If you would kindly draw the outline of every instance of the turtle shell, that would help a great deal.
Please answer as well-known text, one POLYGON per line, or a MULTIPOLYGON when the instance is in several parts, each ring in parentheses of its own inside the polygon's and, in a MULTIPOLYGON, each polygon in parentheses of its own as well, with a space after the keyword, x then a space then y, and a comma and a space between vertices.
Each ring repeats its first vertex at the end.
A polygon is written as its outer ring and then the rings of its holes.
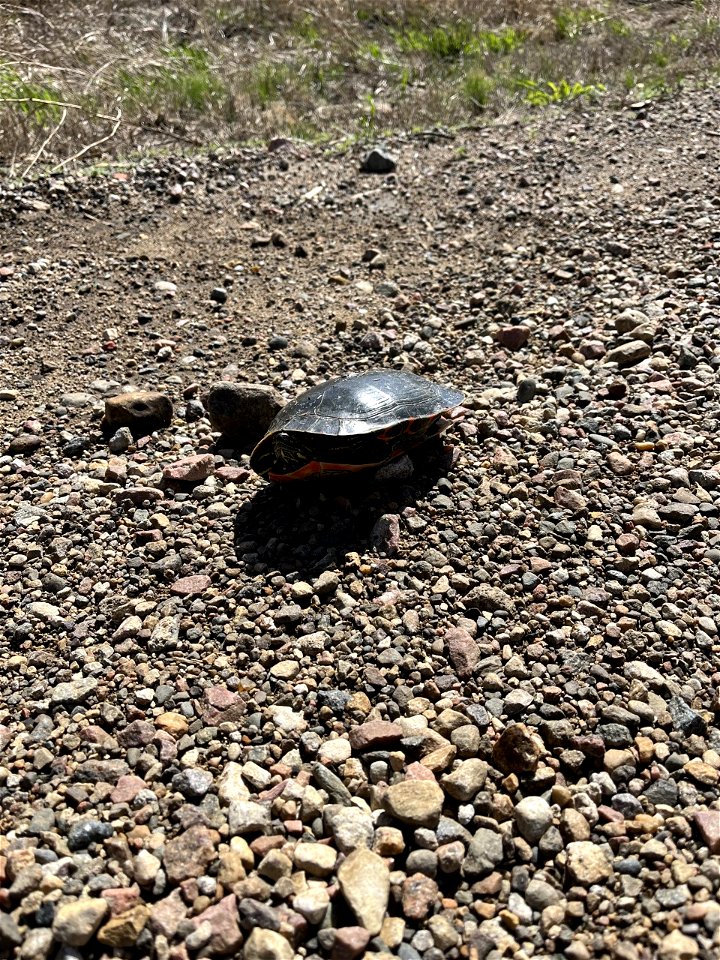
POLYGON ((459 391, 447 388, 412 373, 380 370, 331 380, 310 389, 286 405, 278 414, 251 456, 251 465, 255 471, 272 480, 288 480, 360 470, 386 463, 444 429, 447 424, 441 415, 460 404, 464 396, 459 391))

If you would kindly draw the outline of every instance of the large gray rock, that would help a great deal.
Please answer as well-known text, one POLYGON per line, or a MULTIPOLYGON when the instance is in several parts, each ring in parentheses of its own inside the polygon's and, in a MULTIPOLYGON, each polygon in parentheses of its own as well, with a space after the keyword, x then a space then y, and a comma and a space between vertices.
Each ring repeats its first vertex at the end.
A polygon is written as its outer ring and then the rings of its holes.
POLYGON ((462 868, 462 875, 467 878, 473 878, 491 873, 503 858, 503 843, 501 834, 485 828, 480 828, 476 832, 469 846, 462 868))
POLYGON ((273 388, 265 385, 238 383, 221 381, 212 385, 204 398, 204 402, 212 427, 228 438, 249 443, 259 440, 265 433, 271 422, 283 406, 283 401, 273 388))

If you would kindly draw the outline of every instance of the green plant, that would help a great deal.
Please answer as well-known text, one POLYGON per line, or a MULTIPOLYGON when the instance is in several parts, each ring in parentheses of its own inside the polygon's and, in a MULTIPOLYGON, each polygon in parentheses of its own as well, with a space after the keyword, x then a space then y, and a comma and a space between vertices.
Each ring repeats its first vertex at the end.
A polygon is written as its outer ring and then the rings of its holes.
POLYGON ((136 105, 167 111, 172 110, 179 112, 199 112, 219 105, 226 97, 226 88, 211 68, 209 55, 202 48, 180 45, 166 48, 162 53, 164 62, 153 64, 141 72, 122 69, 118 72, 118 80, 126 100, 134 101, 136 105))
POLYGON ((565 7, 558 11, 554 17, 555 36, 559 40, 575 40, 591 25, 603 19, 603 15, 601 11, 591 8, 575 9, 571 7, 565 7))
POLYGON ((495 82, 483 70, 472 70, 465 76, 464 87, 465 95, 476 110, 482 110, 487 104, 491 95, 495 89, 495 82))
POLYGON ((24 116, 41 128, 57 122, 62 114, 62 107, 56 102, 62 100, 59 93, 52 88, 43 84, 25 80, 8 63, 0 63, 0 102, 6 101, 11 109, 24 116))
POLYGON ((252 101, 262 107, 280 99, 283 91, 291 76, 289 68, 283 64, 266 63, 258 66, 250 77, 247 86, 247 91, 252 101))
POLYGON ((367 109, 361 116, 358 121, 358 125, 361 133, 365 138, 371 138, 377 135, 378 123, 378 116, 377 105, 373 93, 368 93, 365 99, 367 105, 367 109))
POLYGON ((600 84, 573 82, 561 78, 558 82, 548 81, 541 81, 523 80, 518 83, 525 91, 524 101, 531 106, 544 107, 554 104, 585 97, 595 96, 605 91, 605 86, 600 84))
POLYGON ((500 31, 475 31, 470 23, 459 21, 455 23, 437 26, 430 30, 415 26, 409 26, 402 30, 392 32, 396 44, 403 53, 424 53, 435 59, 448 60, 474 56, 484 53, 507 54, 518 48, 525 38, 525 33, 509 26, 500 31))
POLYGON ((321 35, 311 14, 307 14, 301 19, 292 23, 291 31, 294 35, 312 46, 316 46, 320 41, 321 35))
POLYGON ((656 100, 670 95, 682 87, 684 78, 682 74, 671 75, 664 74, 648 74, 639 79, 632 90, 633 96, 640 100, 656 100))

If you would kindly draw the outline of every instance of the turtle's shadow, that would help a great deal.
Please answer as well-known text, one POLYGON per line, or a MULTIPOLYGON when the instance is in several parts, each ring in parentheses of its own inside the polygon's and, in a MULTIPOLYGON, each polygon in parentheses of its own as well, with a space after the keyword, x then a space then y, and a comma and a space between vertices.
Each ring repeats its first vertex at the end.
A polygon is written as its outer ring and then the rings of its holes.
POLYGON ((234 543, 237 560, 249 574, 292 573, 306 579, 320 574, 323 570, 343 564, 345 554, 351 551, 363 552, 370 545, 371 533, 378 518, 384 514, 396 514, 425 497, 450 467, 450 456, 444 448, 431 443, 410 454, 414 467, 413 477, 400 481, 377 481, 371 473, 351 474, 338 478, 291 484, 268 484, 242 505, 235 519, 234 543))

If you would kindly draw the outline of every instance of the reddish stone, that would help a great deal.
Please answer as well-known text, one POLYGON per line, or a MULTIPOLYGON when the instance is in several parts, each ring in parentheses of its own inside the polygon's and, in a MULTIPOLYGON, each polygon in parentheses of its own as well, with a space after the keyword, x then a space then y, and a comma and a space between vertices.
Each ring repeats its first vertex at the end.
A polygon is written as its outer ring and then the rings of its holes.
POLYGON ((449 658, 460 679, 470 677, 480 658, 480 653, 477 643, 470 633, 462 628, 456 627, 447 631, 444 638, 448 651, 449 658))
POLYGON ((112 803, 130 803, 147 785, 143 779, 133 775, 121 776, 110 796, 112 803))
POLYGON ((409 780, 435 780, 436 778, 430 769, 426 766, 416 761, 406 767, 405 778, 409 780))
POLYGON ((709 810, 695 813, 695 823, 701 834, 703 841, 708 847, 711 855, 715 855, 720 854, 720 810, 709 810))
POLYGON ((236 467, 225 465, 215 471, 215 477, 220 479, 226 482, 241 483, 248 479, 250 472, 247 468, 236 467))
POLYGON ((471 888, 471 892, 478 898, 493 897, 499 893, 502 886, 503 876, 498 872, 493 872, 488 876, 474 883, 471 888))
POLYGON ((588 735, 573 737, 571 743, 572 748, 582 752, 587 756, 599 760, 603 759, 605 752, 605 743, 601 737, 597 735, 588 734, 588 735))
POLYGON ((191 483, 202 481, 212 474, 215 464, 214 457, 210 454, 197 454, 185 458, 165 467, 163 471, 163 477, 166 481, 191 483))
POLYGON ((195 825, 177 837, 167 842, 164 854, 164 868, 169 879, 173 882, 178 883, 188 878, 201 876, 209 865, 216 857, 216 847, 220 839, 220 834, 201 825, 195 825))
POLYGON ((152 741, 156 733, 154 725, 146 721, 140 720, 135 720, 117 733, 117 739, 118 743, 125 748, 146 746, 152 741))
POLYGON ((175 595, 187 597, 203 593, 211 586, 211 578, 206 575, 194 575, 179 579, 170 587, 170 592, 175 595))
POLYGON ((619 535, 615 542, 619 552, 624 555, 630 555, 635 553, 640 543, 639 539, 635 535, 628 533, 619 535))
POLYGON ((526 343, 530 335, 530 329, 526 326, 519 325, 515 326, 507 326, 500 329, 496 336, 497 342, 506 348, 512 350, 518 350, 526 343))
POLYGON ((181 921, 185 919, 187 912, 187 907, 183 900, 180 890, 175 888, 169 896, 153 904, 151 908, 150 927, 156 935, 163 935, 170 941, 175 935, 177 928, 181 921))
POLYGON ((610 451, 607 456, 607 463, 613 473, 619 476, 627 475, 633 472, 635 468, 632 461, 617 451, 610 451))
POLYGON ((332 953, 332 960, 353 960, 365 950, 370 940, 370 932, 364 928, 357 926, 337 928, 332 953))
POLYGON ((153 742, 158 746, 159 759, 164 762, 172 760, 177 756, 177 745, 175 740, 170 733, 161 730, 157 732, 153 742))
POLYGON ((579 352, 587 359, 599 359, 606 354, 606 348, 605 344, 598 340, 591 340, 580 343, 579 352))
POLYGON ((421 920, 427 916, 438 897, 438 887, 434 880, 421 873, 416 873, 405 880, 402 887, 402 908, 405 916, 413 920, 421 920))
POLYGON ((117 916, 131 909, 138 903, 140 892, 138 885, 134 884, 133 886, 122 888, 110 888, 102 891, 101 895, 109 904, 111 916, 117 916))
POLYGON ((400 540, 399 517, 394 514, 384 514, 376 522, 371 533, 371 541, 376 550, 391 556, 396 554, 400 544, 400 540))
POLYGON ((199 895, 199 891, 196 877, 192 877, 182 881, 180 884, 180 889, 183 899, 188 905, 192 905, 199 895))
POLYGON ((389 721, 376 720, 366 722, 351 729, 349 739, 352 749, 359 750, 379 748, 393 743, 403 738, 403 728, 397 724, 389 721))
POLYGON ((242 944, 243 939, 238 922, 237 900, 235 894, 230 894, 192 919, 196 927, 206 921, 210 923, 213 929, 212 935, 204 951, 207 955, 222 956, 235 953, 242 944))
POLYGON ((270 850, 277 849, 285 845, 285 838, 281 835, 273 836, 261 836, 252 841, 250 848, 255 856, 262 859, 270 850))
POLYGON ((102 728, 96 725, 90 725, 83 728, 79 731, 80 740, 103 747, 115 747, 117 744, 114 738, 106 731, 102 728))
POLYGON ((241 699, 237 693, 220 686, 212 686, 205 689, 204 694, 206 700, 209 706, 219 710, 224 710, 236 703, 241 699))
POLYGON ((587 501, 581 494, 574 490, 560 486, 556 488, 554 498, 556 504, 564 509, 568 509, 574 512, 580 512, 585 510, 587 506, 587 501))

